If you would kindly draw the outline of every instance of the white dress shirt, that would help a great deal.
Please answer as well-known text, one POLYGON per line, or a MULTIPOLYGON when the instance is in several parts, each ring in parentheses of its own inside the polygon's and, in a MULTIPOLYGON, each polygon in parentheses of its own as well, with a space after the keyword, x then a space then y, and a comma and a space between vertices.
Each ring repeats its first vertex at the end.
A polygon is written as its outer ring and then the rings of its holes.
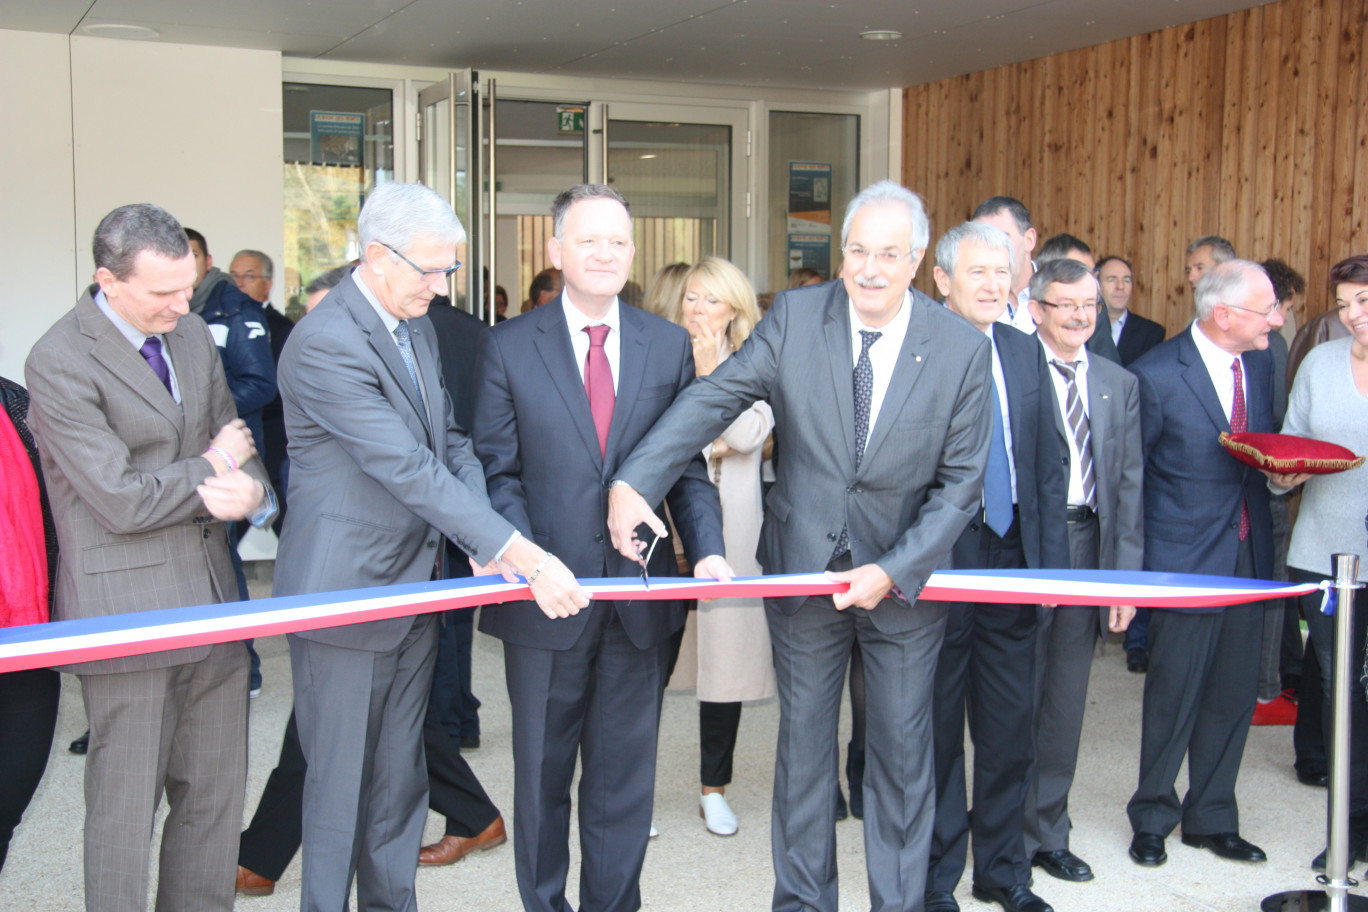
POLYGON ((863 346, 861 330, 878 332, 882 335, 868 348, 872 374, 872 387, 868 429, 865 444, 873 431, 909 326, 912 303, 911 294, 907 293, 897 313, 885 326, 875 329, 862 322, 853 304, 849 303, 850 322, 852 337, 852 370, 858 363, 863 346))
POLYGON ((615 297, 607 313, 600 319, 590 319, 572 303, 569 289, 565 288, 562 294, 562 304, 569 330, 570 339, 574 352, 576 365, 583 382, 591 340, 584 328, 594 325, 607 325, 610 330, 605 340, 604 349, 611 371, 615 394, 618 387, 621 339, 620 326, 620 301, 615 297))
POLYGON ((1234 377, 1233 364, 1236 359, 1240 360, 1246 406, 1248 402, 1248 381, 1243 363, 1242 356, 1233 355, 1220 347, 1202 332, 1198 323, 1195 319, 1191 325, 1192 335, 1211 379, 1228 423, 1231 417, 1234 399, 1234 377))
MULTIPOLYGON (((1119 345, 1124 326, 1130 314, 1129 310, 1125 310, 1120 318, 1112 321, 1111 326, 1111 331, 1113 343, 1119 345)), ((1106 306, 1104 301, 1102 306, 1106 306)))
POLYGON ((1004 373, 997 348, 992 325, 986 331, 992 345, 992 355, 991 364, 994 384, 996 389, 1003 424, 1005 445, 1011 482, 1012 500, 1015 505, 1019 502, 1017 492, 1017 474, 1015 466, 1009 404, 1004 373))
MULTIPOLYGON (((1054 366, 1055 362, 1069 364, 1051 350, 1042 340, 1046 361, 1050 362, 1049 373, 1053 383, 1057 407, 1063 420, 1064 434, 1070 453, 1070 463, 1068 489, 1068 506, 1086 506, 1087 502, 1084 492, 1081 470, 1081 454, 1070 428, 1068 409, 1068 382, 1062 373, 1054 366)), ((1075 381, 1085 414, 1089 417, 1088 380, 1089 358, 1086 348, 1080 348, 1075 373, 1075 381)))
POLYGON ((157 338, 161 343, 163 357, 168 367, 171 383, 171 393, 175 402, 180 404, 181 396, 174 366, 163 335, 159 334, 149 336, 136 329, 113 310, 102 290, 94 295, 94 301, 97 306, 141 356, 141 348, 148 338, 157 338))

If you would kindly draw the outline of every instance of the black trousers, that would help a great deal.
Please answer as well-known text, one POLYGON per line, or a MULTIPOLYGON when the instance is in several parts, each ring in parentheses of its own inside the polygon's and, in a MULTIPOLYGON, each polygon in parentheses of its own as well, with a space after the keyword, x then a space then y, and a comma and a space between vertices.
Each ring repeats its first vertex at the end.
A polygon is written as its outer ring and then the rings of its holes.
POLYGON ((0 857, 0 869, 2 869, 11 839, 42 777, 50 751, 57 715, 60 691, 60 674, 48 669, 37 669, 0 674, 0 777, 0 857))
MULTIPOLYGON (((719 703, 699 701, 700 737, 700 784, 707 787, 723 787, 730 784, 732 778, 734 753, 743 703, 719 703)), ((672 676, 682 644, 685 628, 681 627, 669 640, 666 672, 661 684, 661 701, 667 683, 672 676)), ((689 602, 689 610, 696 610, 696 602, 689 602)))

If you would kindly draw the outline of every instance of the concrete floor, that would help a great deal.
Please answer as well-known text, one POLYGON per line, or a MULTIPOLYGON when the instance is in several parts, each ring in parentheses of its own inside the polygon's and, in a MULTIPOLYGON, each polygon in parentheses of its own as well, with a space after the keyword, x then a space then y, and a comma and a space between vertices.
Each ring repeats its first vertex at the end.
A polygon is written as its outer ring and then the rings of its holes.
MULTIPOLYGON (((1070 885, 1036 870, 1036 890, 1060 912, 1147 910, 1244 912, 1257 909, 1261 898, 1278 891, 1316 887, 1308 862, 1324 845, 1325 791, 1299 785, 1293 773, 1290 727, 1252 729, 1239 783, 1242 834, 1266 850, 1271 860, 1256 866, 1223 861, 1205 851, 1182 846, 1176 832, 1168 842, 1169 863, 1155 870, 1135 866, 1126 854, 1131 833, 1123 810, 1136 781, 1142 677, 1127 672, 1117 646, 1095 660, 1077 780, 1072 794, 1073 848, 1098 874, 1092 883, 1070 885)), ((779 710, 774 700, 745 707, 737 752, 735 777, 727 795, 740 820, 740 833, 725 839, 707 834, 697 812, 697 703, 690 693, 670 693, 664 702, 654 818, 662 835, 651 843, 641 881, 644 910, 768 910, 772 886, 769 831, 770 792, 779 710)), ((78 685, 67 676, 50 764, 0 875, 0 910, 81 910, 82 761, 67 752, 67 744, 85 728, 78 685)), ((509 713, 500 643, 477 633, 474 649, 475 690, 482 701, 482 747, 468 754, 469 761, 512 826, 512 780, 509 713)), ((483 910, 518 910, 512 842, 449 867, 419 870, 417 883, 423 907, 483 910)), ((251 704, 248 816, 276 759, 291 701, 288 651, 283 637, 258 641, 265 679, 263 695, 251 704)), ((837 825, 841 906, 846 910, 869 909, 859 820, 849 819, 837 825)), ((296 859, 270 898, 239 897, 237 908, 249 912, 281 912, 298 908, 300 875, 296 859)), ((997 909, 971 899, 969 871, 956 894, 965 910, 997 909)), ((441 838, 442 820, 431 814, 425 842, 441 838)), ((571 901, 577 904, 577 848, 572 845, 571 901)))

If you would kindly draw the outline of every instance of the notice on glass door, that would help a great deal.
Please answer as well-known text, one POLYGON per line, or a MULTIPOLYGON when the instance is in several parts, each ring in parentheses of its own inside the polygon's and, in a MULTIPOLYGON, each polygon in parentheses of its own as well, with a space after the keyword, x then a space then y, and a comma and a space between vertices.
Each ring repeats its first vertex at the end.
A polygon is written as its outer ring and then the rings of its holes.
POLYGON ((364 114, 358 113, 310 111, 311 158, 315 165, 361 165, 363 157, 364 114))
POLYGON ((788 231, 792 234, 831 234, 831 189, 832 167, 830 163, 790 161, 789 166, 788 231))

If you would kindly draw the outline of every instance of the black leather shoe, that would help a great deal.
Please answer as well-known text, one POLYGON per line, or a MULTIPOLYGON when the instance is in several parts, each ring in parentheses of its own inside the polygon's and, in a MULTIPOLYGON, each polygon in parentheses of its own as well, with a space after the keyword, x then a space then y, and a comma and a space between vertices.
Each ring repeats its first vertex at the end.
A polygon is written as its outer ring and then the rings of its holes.
POLYGON ((1299 782, 1308 786, 1324 788, 1328 788, 1328 773, 1324 772, 1309 772, 1297 771, 1296 775, 1299 782))
MULTIPOLYGON (((1351 871, 1356 862, 1368 860, 1368 832, 1358 831, 1351 829, 1349 835, 1349 867, 1351 871)), ((1321 852, 1313 861, 1311 865, 1313 870, 1322 873, 1326 871, 1328 849, 1321 852)))
POLYGON ((974 884, 971 891, 974 898, 982 902, 993 902, 1001 905, 1006 912, 1053 912, 1052 907, 1023 884, 1006 887, 988 887, 974 884))
POLYGON ((1148 650, 1142 647, 1133 647, 1126 650, 1127 662, 1127 667, 1128 671, 1136 673, 1146 673, 1148 669, 1148 650))
POLYGON ((87 729, 81 736, 71 742, 68 749, 71 754, 78 755, 85 755, 88 751, 89 737, 90 733, 87 729))
POLYGON ((960 912, 960 906, 951 892, 932 891, 925 894, 924 907, 924 912, 960 912))
POLYGON ((1089 865, 1066 848, 1050 851, 1037 851, 1033 857, 1032 864, 1040 867, 1053 876, 1060 879, 1073 882, 1087 882, 1093 879, 1094 875, 1089 865))
POLYGON ((849 788, 849 814, 857 819, 863 819, 863 779, 865 764, 865 749, 848 746, 846 771, 849 788))
POLYGON ((838 821, 845 820, 849 815, 846 800, 839 783, 840 782, 836 782, 835 799, 836 809, 835 816, 838 821))
POLYGON ((1182 836, 1183 845, 1209 849, 1220 857, 1232 860, 1251 862, 1265 862, 1267 858, 1263 850, 1242 838, 1236 833, 1226 833, 1194 835, 1185 832, 1182 836))
POLYGON ((1150 867, 1156 867, 1162 865, 1168 860, 1165 848, 1165 840, 1163 836, 1147 833, 1135 833, 1129 849, 1129 855, 1138 864, 1150 867))

